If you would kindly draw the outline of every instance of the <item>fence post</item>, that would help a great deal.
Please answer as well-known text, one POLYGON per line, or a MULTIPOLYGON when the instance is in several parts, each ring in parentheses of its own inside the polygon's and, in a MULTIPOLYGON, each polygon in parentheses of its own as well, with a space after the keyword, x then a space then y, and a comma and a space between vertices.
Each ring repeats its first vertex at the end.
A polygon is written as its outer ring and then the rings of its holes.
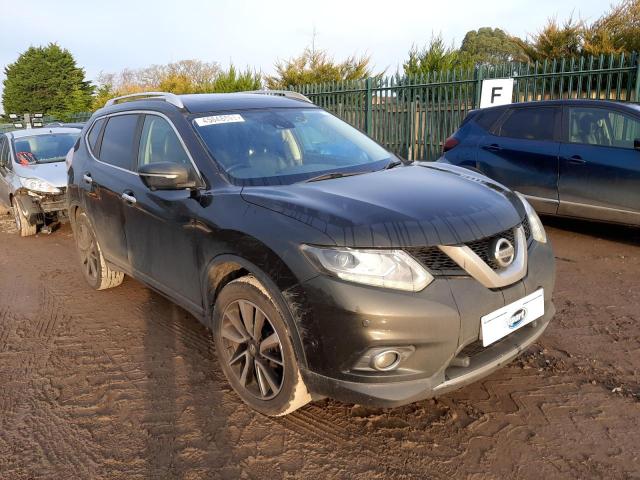
POLYGON ((372 124, 372 101, 373 103, 372 94, 372 78, 366 78, 366 94, 365 117, 365 130, 367 135, 371 136, 373 131, 372 124))
POLYGON ((476 77, 477 79, 476 88, 475 103, 473 107, 475 109, 476 109, 480 107, 481 100, 482 82, 483 78, 482 71, 482 66, 478 66, 476 70, 476 77))
POLYGON ((635 56, 637 65, 636 68, 636 76, 635 93, 635 97, 634 101, 636 102, 640 102, 640 54, 636 54, 635 56))

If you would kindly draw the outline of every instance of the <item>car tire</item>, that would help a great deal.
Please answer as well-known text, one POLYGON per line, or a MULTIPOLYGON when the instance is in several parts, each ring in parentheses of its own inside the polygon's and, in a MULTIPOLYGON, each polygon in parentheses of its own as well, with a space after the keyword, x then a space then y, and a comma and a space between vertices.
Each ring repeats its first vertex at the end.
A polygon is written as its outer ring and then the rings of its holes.
POLYGON ((74 234, 79 255, 83 274, 88 284, 96 290, 102 290, 119 286, 123 281, 124 277, 124 273, 113 269, 109 267, 105 260, 96 238, 95 233, 85 212, 80 211, 76 214, 74 234))
POLYGON ((14 197, 12 202, 12 206, 13 214, 16 225, 17 230, 21 237, 34 236, 37 232, 37 225, 30 224, 28 220, 21 210, 20 205, 20 201, 18 197, 14 197))
POLYGON ((258 412, 270 416, 282 416, 288 414, 309 403, 312 399, 303 381, 285 320, 266 288, 253 276, 245 276, 231 282, 224 287, 219 294, 214 305, 212 323, 217 356, 224 374, 233 388, 245 403, 258 412))

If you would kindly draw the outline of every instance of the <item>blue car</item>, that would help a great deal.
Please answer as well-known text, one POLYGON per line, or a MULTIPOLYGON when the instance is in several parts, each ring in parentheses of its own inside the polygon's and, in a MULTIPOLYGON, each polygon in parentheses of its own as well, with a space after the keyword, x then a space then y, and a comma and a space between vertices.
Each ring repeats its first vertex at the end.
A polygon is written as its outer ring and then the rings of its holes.
POLYGON ((539 213, 640 226, 640 106, 636 104, 591 100, 559 100, 522 103, 488 108, 470 112, 458 130, 445 142, 443 155, 438 161, 468 168, 481 173, 523 194, 539 213))

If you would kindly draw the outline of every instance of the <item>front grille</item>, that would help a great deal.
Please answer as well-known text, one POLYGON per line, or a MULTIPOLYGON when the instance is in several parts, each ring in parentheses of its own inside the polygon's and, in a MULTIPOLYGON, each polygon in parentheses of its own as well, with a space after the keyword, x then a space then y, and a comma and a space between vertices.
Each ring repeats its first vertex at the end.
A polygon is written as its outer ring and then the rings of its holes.
POLYGON ((407 248, 406 251, 420 262, 433 273, 443 275, 457 275, 464 273, 462 269, 447 255, 437 247, 414 247, 412 248, 407 248))
POLYGON ((527 217, 525 217, 522 223, 522 226, 524 230, 525 236, 527 240, 527 244, 529 245, 532 239, 532 237, 530 225, 527 217))
POLYGON ((500 238, 504 238, 508 240, 515 246, 515 234, 513 229, 510 229, 489 237, 469 243, 466 245, 488 265, 495 270, 500 268, 493 257, 491 250, 492 243, 500 238))
POLYGON ((459 352, 458 356, 465 356, 472 357, 479 353, 483 351, 485 347, 483 347, 481 340, 477 340, 472 343, 466 346, 459 352))
MULTIPOLYGON (((448 276, 463 275, 467 273, 459 266, 447 255, 434 245, 429 247, 414 247, 406 248, 405 251, 411 255, 424 265, 430 272, 436 275, 444 275, 448 276)), ((492 243, 499 238, 506 238, 515 246, 515 228, 498 233, 498 234, 465 244, 477 255, 494 270, 499 268, 490 252, 492 243)), ((531 237, 530 227, 526 217, 522 224, 528 243, 531 237)))
POLYGON ((493 348, 497 346, 506 341, 508 337, 504 337, 491 344, 486 347, 484 347, 481 340, 477 340, 471 343, 466 346, 459 352, 458 356, 466 356, 471 358, 487 349, 493 348))

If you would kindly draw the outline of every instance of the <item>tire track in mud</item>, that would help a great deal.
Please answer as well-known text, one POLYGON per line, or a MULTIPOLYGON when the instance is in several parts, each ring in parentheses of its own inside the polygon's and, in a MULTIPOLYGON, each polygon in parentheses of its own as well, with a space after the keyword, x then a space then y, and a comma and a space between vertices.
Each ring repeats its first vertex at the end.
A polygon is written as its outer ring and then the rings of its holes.
POLYGON ((339 426, 332 424, 324 418, 325 414, 322 410, 313 405, 309 405, 284 417, 274 420, 279 424, 288 429, 305 436, 311 436, 319 440, 323 441, 330 440, 335 447, 343 447, 350 442, 351 437, 347 431, 339 426))
POLYGON ((0 306, 0 353, 6 350, 8 346, 8 340, 11 333, 14 325, 13 318, 10 314, 9 307, 7 306, 0 306))

